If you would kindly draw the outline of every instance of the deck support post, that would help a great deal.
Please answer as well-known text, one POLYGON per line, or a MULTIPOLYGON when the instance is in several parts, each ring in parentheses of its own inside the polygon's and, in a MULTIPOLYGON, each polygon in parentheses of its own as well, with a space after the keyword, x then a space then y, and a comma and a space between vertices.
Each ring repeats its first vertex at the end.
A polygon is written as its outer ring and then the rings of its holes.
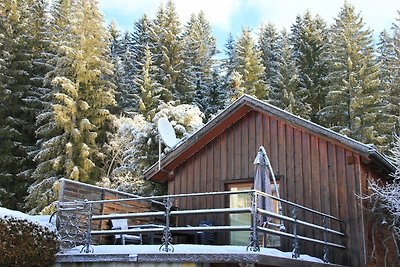
POLYGON ((292 244, 292 249, 293 247, 292 254, 292 258, 299 258, 299 243, 297 233, 297 207, 295 206, 293 206, 292 211, 292 218, 294 219, 293 228, 293 232, 294 238, 292 244))
POLYGON ((257 232, 257 194, 256 192, 252 192, 251 195, 251 209, 252 223, 250 237, 250 242, 246 250, 249 250, 250 248, 250 251, 256 252, 260 251, 260 247, 257 232))
POLYGON ((327 219, 325 215, 323 217, 323 224, 324 230, 323 234, 324 242, 325 242, 323 250, 324 254, 323 256, 323 260, 325 263, 329 263, 328 254, 329 251, 327 241, 327 219))
POLYGON ((162 240, 163 244, 161 245, 159 249, 161 251, 168 252, 172 252, 175 250, 174 249, 171 244, 172 238, 170 230, 170 215, 172 204, 173 199, 172 199, 168 197, 164 199, 165 212, 164 217, 165 215, 165 227, 164 227, 162 240))
POLYGON ((86 253, 92 253, 93 251, 93 249, 90 244, 91 244, 92 238, 91 233, 92 215, 93 205, 92 203, 88 203, 88 201, 86 198, 83 204, 83 214, 86 215, 87 220, 86 221, 87 224, 86 227, 84 235, 84 243, 85 243, 81 251, 82 253, 82 251, 86 253))

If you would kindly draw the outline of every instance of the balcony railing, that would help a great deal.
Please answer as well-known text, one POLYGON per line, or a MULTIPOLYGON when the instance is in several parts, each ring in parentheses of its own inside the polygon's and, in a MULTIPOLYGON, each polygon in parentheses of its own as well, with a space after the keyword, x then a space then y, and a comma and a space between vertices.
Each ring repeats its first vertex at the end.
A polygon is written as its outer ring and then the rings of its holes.
POLYGON ((260 235, 265 234, 287 238, 291 240, 293 258, 299 258, 299 241, 304 241, 323 246, 323 262, 329 262, 328 256, 330 248, 339 249, 345 249, 344 242, 344 233, 339 229, 334 229, 333 225, 340 227, 342 223, 338 218, 256 190, 247 190, 243 191, 233 191, 181 194, 158 196, 90 201, 58 202, 57 207, 58 228, 64 249, 79 244, 84 244, 81 252, 88 253, 92 251, 93 238, 99 236, 127 234, 158 234, 162 235, 160 251, 169 252, 174 251, 172 242, 174 235, 185 233, 212 232, 224 232, 249 231, 249 242, 247 246, 248 251, 259 252, 261 243, 260 235), (248 195, 251 199, 249 206, 240 208, 218 208, 190 209, 182 210, 173 208, 174 201, 185 198, 189 199, 216 196, 240 195, 248 195), (172 223, 173 219, 182 216, 204 215, 208 214, 250 214, 251 223, 247 225, 185 226, 176 226, 172 223), (97 205, 104 205, 108 203, 123 203, 129 201, 158 201, 163 204, 163 211, 145 211, 133 213, 125 213, 102 215, 93 213, 93 207, 97 205), (124 230, 93 229, 93 222, 106 221, 122 218, 161 218, 162 225, 149 224, 146 228, 135 228, 124 230), (269 211, 261 208, 260 199, 270 198, 284 206, 286 213, 269 211), (299 227, 313 231, 301 231, 301 233, 312 232, 320 232, 319 238, 300 234, 299 227), (314 222, 299 217, 307 213, 313 214, 314 222), (265 224, 260 224, 260 218, 264 220, 265 224))

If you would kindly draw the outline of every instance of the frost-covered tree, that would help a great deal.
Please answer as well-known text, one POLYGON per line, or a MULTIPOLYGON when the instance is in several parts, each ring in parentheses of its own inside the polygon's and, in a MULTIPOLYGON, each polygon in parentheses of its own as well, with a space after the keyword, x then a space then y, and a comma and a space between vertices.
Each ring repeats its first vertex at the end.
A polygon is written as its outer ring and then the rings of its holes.
POLYGON ((255 42, 251 35, 249 28, 244 27, 241 34, 236 42, 235 47, 234 70, 242 76, 242 82, 241 86, 244 90, 244 93, 255 96, 259 99, 266 99, 268 92, 267 87, 264 83, 263 79, 264 71, 264 67, 261 62, 261 54, 260 50, 256 47, 255 42))
POLYGON ((287 31, 282 31, 279 37, 278 41, 277 70, 277 76, 270 92, 270 103, 297 115, 307 118, 310 110, 309 104, 305 101, 307 96, 305 89, 300 86, 299 73, 293 54, 293 49, 289 42, 287 31))
POLYGON ((134 85, 133 77, 134 73, 132 63, 132 55, 130 41, 130 37, 128 33, 121 35, 114 22, 109 25, 110 43, 110 52, 112 63, 114 67, 113 75, 110 78, 116 87, 115 92, 115 97, 117 104, 114 111, 115 114, 121 113, 128 114, 138 110, 136 109, 138 102, 137 89, 134 85))
POLYGON ((125 117, 120 117, 113 121, 113 124, 116 129, 114 133, 109 135, 109 142, 105 144, 104 149, 106 156, 104 160, 105 173, 101 180, 96 184, 104 187, 111 188, 140 195, 153 195, 159 193, 154 185, 144 180, 141 176, 141 167, 138 163, 138 159, 142 156, 141 151, 137 149, 137 144, 139 140, 146 143, 146 137, 151 131, 151 123, 138 113, 133 118, 125 117))
POLYGON ((131 41, 132 59, 132 65, 133 71, 137 73, 141 71, 142 67, 140 63, 145 56, 147 48, 153 49, 155 45, 152 41, 152 37, 153 25, 151 20, 146 16, 148 15, 143 15, 140 19, 134 22, 134 28, 132 33, 130 37, 131 41))
POLYGON ((204 13, 200 12, 197 16, 193 14, 189 22, 185 27, 182 40, 183 42, 183 68, 179 79, 183 81, 182 86, 186 86, 187 88, 181 98, 183 103, 193 103, 199 107, 202 112, 205 112, 209 104, 210 91, 212 88, 213 81, 212 72, 213 61, 212 57, 216 54, 216 43, 215 39, 212 35, 209 23, 206 19, 204 13))
POLYGON ((325 79, 327 72, 326 64, 324 62, 324 55, 328 38, 328 32, 326 24, 319 16, 313 17, 308 10, 303 16, 297 16, 296 20, 291 29, 290 42, 293 47, 294 55, 299 72, 299 76, 300 86, 306 95, 303 100, 305 104, 310 106, 309 114, 305 114, 313 121, 318 123, 319 121, 317 114, 325 105, 326 90, 325 79))
MULTIPOLYGON (((118 130, 110 137, 110 141, 106 146, 106 164, 107 173, 98 184, 99 185, 142 195, 152 195, 162 193, 163 189, 143 180, 141 172, 148 168, 158 160, 158 143, 159 139, 157 127, 157 121, 162 117, 168 118, 173 126, 178 138, 185 138, 198 129, 203 126, 203 114, 197 106, 185 104, 179 105, 175 105, 175 103, 163 103, 158 108, 159 112, 156 113, 152 121, 148 121, 140 113, 131 118, 119 118, 114 123, 118 130)), ((168 153, 169 148, 164 148, 162 154, 168 153)))
POLYGON ((35 142, 36 116, 44 108, 41 97, 46 91, 42 83, 47 70, 46 58, 48 44, 46 42, 46 27, 45 2, 32 0, 8 1, 1 2, 0 10, 0 91, 2 96, 0 102, 0 133, 1 137, 0 146, 0 196, 2 204, 11 208, 20 209, 30 181, 30 175, 34 167, 32 156, 35 150, 35 142))
POLYGON ((235 41, 232 35, 233 34, 229 34, 228 38, 224 46, 224 52, 226 57, 225 58, 221 60, 222 86, 222 90, 226 96, 226 101, 229 102, 232 97, 231 98, 232 92, 232 72, 234 71, 235 65, 235 41))
POLYGON ((181 31, 180 24, 173 0, 169 0, 165 7, 161 4, 156 15, 156 19, 153 21, 154 29, 152 33, 152 42, 154 42, 154 51, 152 51, 154 58, 154 63, 158 70, 156 78, 158 83, 162 85, 163 91, 162 89, 161 99, 165 102, 171 101, 173 99, 180 99, 180 95, 184 95, 186 88, 177 88, 177 80, 180 74, 182 67, 182 41, 180 37, 181 31))
POLYGON ((212 84, 209 85, 211 86, 209 89, 207 93, 207 105, 204 111, 205 121, 208 121, 212 116, 217 114, 220 110, 224 109, 227 101, 227 92, 226 92, 224 87, 223 86, 223 79, 220 75, 221 71, 220 66, 214 66, 212 70, 212 84))
POLYGON ((70 2, 66 13, 71 15, 63 18, 68 20, 64 26, 58 25, 60 30, 70 29, 71 34, 63 41, 63 45, 59 47, 57 64, 54 69, 52 82, 54 93, 54 101, 52 105, 52 118, 51 125, 54 129, 53 136, 48 136, 46 141, 42 143, 40 151, 35 158, 38 163, 34 176, 36 180, 30 189, 27 205, 34 212, 40 211, 54 199, 51 188, 59 178, 63 177, 84 182, 95 182, 100 178, 101 170, 101 161, 104 156, 100 149, 105 140, 106 131, 113 117, 109 111, 109 107, 115 104, 114 95, 114 85, 104 78, 112 74, 112 65, 109 58, 109 39, 106 30, 103 26, 103 20, 98 10, 97 3, 93 0, 83 0, 78 3, 70 2))
POLYGON ((366 143, 374 143, 378 140, 379 136, 375 128, 376 120, 379 101, 379 76, 374 50, 372 33, 369 29, 365 29, 365 25, 360 14, 355 13, 354 7, 346 2, 335 21, 330 32, 330 38, 325 60, 326 60, 329 68, 329 73, 327 77, 327 88, 326 107, 319 112, 321 123, 330 128, 341 133, 366 143))
POLYGON ((400 109, 399 105, 400 101, 400 88, 398 87, 400 84, 399 74, 400 68, 399 60, 397 58, 392 37, 385 31, 383 31, 380 36, 380 41, 378 45, 378 61, 380 64, 380 90, 381 96, 379 100, 381 108, 377 111, 377 120, 379 123, 375 126, 379 134, 379 138, 376 143, 379 149, 384 152, 388 152, 390 145, 392 142, 393 133, 398 132, 399 129, 400 109))
POLYGON ((258 46, 261 52, 261 59, 262 63, 265 68, 264 72, 263 79, 268 87, 272 90, 275 85, 278 74, 278 69, 279 65, 278 61, 279 55, 279 45, 278 41, 279 35, 275 27, 272 23, 262 26, 261 29, 258 41, 258 46))
POLYGON ((143 115, 147 121, 151 121, 157 111, 157 108, 160 103, 162 88, 160 84, 155 80, 155 75, 156 71, 154 66, 150 48, 146 47, 143 59, 141 61, 141 70, 139 70, 134 81, 138 89, 138 98, 139 96, 138 107, 139 113, 143 115))

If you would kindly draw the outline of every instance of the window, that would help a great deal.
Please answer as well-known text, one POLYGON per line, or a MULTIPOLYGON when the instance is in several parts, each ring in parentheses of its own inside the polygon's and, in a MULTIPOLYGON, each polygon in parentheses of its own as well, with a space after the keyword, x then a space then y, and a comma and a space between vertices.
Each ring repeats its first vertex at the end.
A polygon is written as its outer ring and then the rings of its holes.
MULTIPOLYGON (((229 196, 229 208, 238 208, 251 207, 251 198, 249 194, 234 194, 229 196)), ((229 221, 231 226, 251 226, 251 214, 247 213, 241 214, 229 214, 229 221)), ((230 245, 249 245, 249 231, 237 231, 230 233, 230 245)), ((262 245, 269 247, 280 247, 280 237, 273 235, 265 235, 260 233, 259 238, 262 245)), ((253 189, 253 182, 243 182, 241 183, 236 183, 228 184, 228 191, 238 191, 249 190, 253 189)), ((278 201, 274 200, 273 203, 274 211, 279 214, 278 201)), ((276 191, 272 181, 271 182, 272 195, 276 197, 276 191)), ((279 220, 275 219, 269 221, 276 224, 279 224, 279 220)), ((278 189, 279 191, 279 178, 277 181, 278 189)))
MULTIPOLYGON (((251 199, 249 194, 234 194, 229 196, 229 208, 242 208, 251 206, 251 199)), ((249 213, 244 213, 242 214, 230 214, 229 218, 231 226, 251 226, 251 217, 249 213)), ((231 232, 230 237, 230 245, 248 245, 249 241, 249 231, 237 231, 235 232, 231 232)), ((254 184, 251 183, 241 183, 237 184, 232 184, 228 185, 229 191, 234 191, 251 190, 254 184)))

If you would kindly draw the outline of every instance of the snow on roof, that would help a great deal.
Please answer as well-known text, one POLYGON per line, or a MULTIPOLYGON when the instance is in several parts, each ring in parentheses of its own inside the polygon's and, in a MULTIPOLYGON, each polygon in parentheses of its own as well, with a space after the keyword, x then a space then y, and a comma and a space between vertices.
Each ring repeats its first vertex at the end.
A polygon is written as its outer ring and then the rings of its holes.
POLYGON ((19 211, 12 210, 2 207, 0 207, 0 218, 3 219, 7 219, 11 218, 25 220, 32 222, 36 224, 47 228, 51 230, 55 230, 55 226, 51 223, 49 223, 49 220, 50 216, 48 215, 37 215, 33 216, 19 211))
MULTIPOLYGON (((255 252, 247 251, 245 246, 235 246, 227 245, 223 246, 213 245, 204 245, 182 244, 178 244, 173 246, 175 252, 164 252, 159 250, 160 245, 100 245, 92 246, 93 250, 90 254, 103 255, 118 255, 127 254, 131 255, 150 254, 158 254, 156 255, 165 254, 169 255, 180 254, 189 254, 193 255, 200 254, 230 254, 234 255, 239 254, 250 254, 259 253, 257 254, 284 258, 288 258, 292 259, 292 252, 283 252, 277 249, 260 247, 260 252, 255 252)), ((76 247, 59 253, 56 255, 68 255, 70 256, 85 255, 85 253, 81 253, 83 246, 78 246, 76 247)), ((304 254, 301 254, 299 260, 311 262, 324 263, 321 259, 304 254)))

